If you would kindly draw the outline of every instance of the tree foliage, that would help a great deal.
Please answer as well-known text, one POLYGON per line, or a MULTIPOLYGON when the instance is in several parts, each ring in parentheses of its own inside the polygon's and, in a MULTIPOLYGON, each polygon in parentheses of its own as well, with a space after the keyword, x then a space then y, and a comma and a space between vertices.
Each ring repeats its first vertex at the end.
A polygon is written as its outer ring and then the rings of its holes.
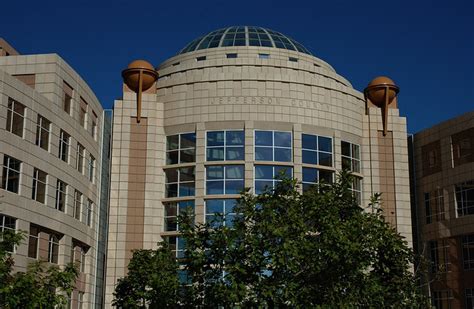
MULTIPOLYGON (((187 272, 187 280, 182 280, 181 287, 170 293, 169 288, 158 291, 164 285, 140 287, 139 291, 153 291, 153 293, 138 293, 140 302, 128 302, 129 307, 141 307, 145 304, 157 302, 157 295, 171 299, 167 307, 222 308, 243 307, 350 308, 354 307, 385 308, 405 308, 425 306, 425 301, 419 292, 416 279, 412 271, 413 255, 406 242, 396 231, 385 222, 381 211, 367 212, 357 204, 350 190, 351 176, 343 171, 334 184, 317 186, 301 194, 294 180, 284 179, 274 189, 257 196, 247 192, 241 196, 236 210, 239 214, 232 227, 212 223, 194 224, 192 216, 185 214, 180 219, 181 234, 186 241, 185 258, 181 267, 187 272)), ((116 298, 120 300, 123 294, 137 294, 136 286, 130 280, 138 275, 146 284, 151 276, 159 276, 162 282, 169 280, 175 282, 177 275, 177 263, 168 259, 169 267, 163 272, 147 261, 141 264, 141 268, 137 273, 135 256, 140 257, 138 250, 131 261, 128 276, 121 280, 116 291, 116 298)), ((170 252, 163 246, 154 253, 161 256, 170 256, 170 252)), ((377 195, 372 202, 375 206, 379 202, 377 195)))
POLYGON ((0 233, 0 308, 55 308, 56 306, 65 305, 67 301, 66 295, 70 295, 74 287, 76 278, 78 274, 77 266, 71 263, 67 265, 62 269, 54 265, 50 265, 43 261, 36 261, 28 265, 26 272, 13 272, 14 260, 9 250, 14 246, 19 245, 24 237, 23 233, 17 233, 6 229, 5 231, 0 233))

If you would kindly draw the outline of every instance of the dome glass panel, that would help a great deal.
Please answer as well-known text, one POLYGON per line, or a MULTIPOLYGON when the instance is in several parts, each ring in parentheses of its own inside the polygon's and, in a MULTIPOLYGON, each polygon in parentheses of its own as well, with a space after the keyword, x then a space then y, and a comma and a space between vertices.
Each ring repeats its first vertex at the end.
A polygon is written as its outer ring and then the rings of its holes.
POLYGON ((244 46, 270 47, 291 50, 312 55, 310 51, 301 44, 289 37, 279 32, 259 27, 249 26, 235 26, 216 30, 209 33, 192 41, 181 50, 178 54, 182 54, 198 50, 221 47, 244 46))

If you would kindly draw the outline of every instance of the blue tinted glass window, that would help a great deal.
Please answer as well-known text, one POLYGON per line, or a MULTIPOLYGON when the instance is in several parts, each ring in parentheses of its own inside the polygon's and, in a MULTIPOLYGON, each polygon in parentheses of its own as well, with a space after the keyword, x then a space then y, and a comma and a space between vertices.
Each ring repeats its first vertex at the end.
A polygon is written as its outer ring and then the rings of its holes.
POLYGON ((232 227, 234 219, 239 215, 233 211, 237 203, 237 199, 212 199, 210 200, 206 200, 205 204, 206 210, 206 223, 210 224, 211 227, 215 228, 219 227, 223 225, 228 227, 232 227))
POLYGON ((165 203, 164 216, 164 221, 165 231, 179 231, 178 220, 178 216, 183 213, 188 212, 194 215, 194 200, 188 200, 190 201, 185 201, 165 203))
POLYGON ((195 189, 195 182, 194 167, 185 167, 181 168, 166 169, 165 172, 165 197, 172 197, 193 196, 195 189))
POLYGON ((327 166, 333 166, 332 140, 330 137, 326 137, 308 134, 302 134, 302 155, 303 163, 327 166))
POLYGON ((240 160, 244 160, 244 143, 245 145, 244 136, 244 130, 230 130, 228 131, 211 131, 207 132, 207 147, 206 152, 208 162, 209 161, 240 160))
POLYGON ((195 162, 195 147, 196 149, 195 140, 195 133, 185 133, 169 136, 167 136, 167 145, 166 160, 166 164, 170 165, 171 164, 186 163, 195 162))
POLYGON ((255 160, 260 161, 271 161, 292 162, 292 135, 290 132, 272 131, 255 131, 255 160))
POLYGON ((215 194, 239 194, 244 188, 244 165, 225 165, 220 166, 206 166, 206 194, 210 195, 215 194))
POLYGON ((303 191, 305 191, 309 189, 314 185, 319 183, 322 184, 328 184, 333 182, 334 173, 333 171, 320 169, 303 167, 303 191))
POLYGON ((261 165, 255 165, 255 181, 254 186, 255 194, 260 194, 269 189, 273 189, 276 183, 280 181, 281 173, 285 176, 283 177, 292 178, 293 176, 293 168, 290 166, 283 166, 261 165))

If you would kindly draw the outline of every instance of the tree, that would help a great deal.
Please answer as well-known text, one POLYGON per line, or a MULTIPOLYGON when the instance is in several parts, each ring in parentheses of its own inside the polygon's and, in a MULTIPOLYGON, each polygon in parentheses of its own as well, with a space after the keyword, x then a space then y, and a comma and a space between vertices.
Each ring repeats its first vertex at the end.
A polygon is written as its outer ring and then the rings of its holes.
MULTIPOLYGON (((383 220, 383 211, 366 212, 358 205, 350 190, 351 176, 343 171, 334 184, 322 184, 300 194, 295 180, 283 179, 274 190, 268 190, 263 194, 256 196, 248 192, 242 195, 235 212, 239 214, 231 227, 215 222, 194 225, 191 215, 185 214, 180 217, 181 232, 186 242, 185 257, 182 268, 187 272, 187 280, 182 280, 181 291, 175 290, 173 306, 206 308, 211 307, 289 307, 306 308, 373 307, 394 308, 419 307, 426 304, 417 286, 417 282, 411 268, 415 256, 401 236, 383 220)), ((153 302, 153 298, 144 297, 141 304, 153 302)), ((375 205, 380 202, 377 195, 371 202, 375 205)), ((129 268, 128 277, 133 276, 133 269, 129 268)), ((175 272, 168 275, 173 278, 177 276, 175 272)), ((134 286, 128 286, 125 290, 133 290, 134 286)), ((160 251, 166 256, 171 252, 160 251)), ((123 291, 116 290, 118 297, 123 291)))
POLYGON ((66 295, 70 296, 73 289, 78 273, 78 266, 71 263, 67 265, 62 270, 57 266, 48 265, 43 261, 37 261, 28 265, 26 272, 13 272, 14 260, 10 252, 13 247, 20 244, 25 235, 21 232, 17 233, 6 229, 5 231, 0 233, 0 308, 55 308, 56 306, 65 305, 67 301, 66 295))

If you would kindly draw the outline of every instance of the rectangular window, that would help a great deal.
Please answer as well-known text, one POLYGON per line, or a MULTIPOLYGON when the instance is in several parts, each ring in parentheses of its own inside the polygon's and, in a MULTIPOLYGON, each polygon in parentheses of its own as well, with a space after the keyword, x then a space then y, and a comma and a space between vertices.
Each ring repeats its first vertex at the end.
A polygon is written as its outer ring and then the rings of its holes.
POLYGON ((92 137, 96 140, 97 128, 97 118, 98 118, 95 112, 93 111, 92 110, 91 121, 90 132, 92 137))
POLYGON ((448 272, 450 270, 449 253, 449 244, 447 240, 441 240, 437 241, 428 241, 430 253, 430 271, 432 274, 448 272))
POLYGON ((292 162, 292 132, 270 131, 259 131, 255 130, 255 161, 269 161, 292 162))
POLYGON ((470 270, 474 269, 474 234, 470 235, 468 235, 462 236, 462 242, 463 262, 463 266, 465 270, 470 270))
POLYGON ((313 168, 303 167, 303 191, 307 191, 308 190, 313 186, 317 184, 328 184, 333 183, 334 171, 313 168))
POLYGON ((71 115, 72 109, 72 102, 73 92, 73 88, 70 86, 65 82, 63 84, 63 91, 64 95, 63 100, 63 110, 70 115, 71 115))
POLYGON ((269 54, 259 53, 258 56, 260 59, 269 59, 270 57, 270 55, 269 54))
POLYGON ((48 262, 51 263, 57 264, 58 263, 59 249, 59 239, 60 239, 57 235, 53 234, 52 233, 49 237, 48 248, 48 262))
POLYGON ((25 115, 25 106, 8 97, 7 119, 6 130, 22 138, 23 138, 24 121, 25 115))
POLYGON ((73 216, 75 219, 80 220, 81 215, 82 201, 82 193, 77 190, 75 190, 74 197, 74 201, 73 216))
POLYGON ((283 166, 261 165, 255 165, 255 194, 263 194, 266 190, 270 190, 274 188, 277 183, 281 181, 278 177, 282 176, 289 178, 293 178, 293 168, 290 166, 283 166))
POLYGON ((167 136, 167 143, 166 164, 170 164, 187 163, 195 162, 196 140, 195 133, 185 133, 169 136, 167 136))
POLYGON ((244 150, 245 144, 244 130, 230 130, 228 131, 208 131, 206 135, 206 153, 207 161, 222 161, 245 160, 244 150))
POLYGON ((62 181, 58 179, 57 181, 56 192, 56 198, 55 209, 56 209, 63 212, 65 211, 66 201, 66 195, 67 185, 62 181))
POLYGON ((185 257, 185 252, 184 254, 185 246, 185 242, 184 238, 176 236, 167 236, 163 238, 168 242, 171 251, 172 251, 176 258, 180 259, 185 257))
POLYGON ((91 155, 90 154, 88 165, 89 165, 88 172, 88 177, 90 182, 95 183, 95 166, 96 162, 94 157, 91 155))
POLYGON ((70 135, 64 131, 62 130, 60 131, 59 148, 59 152, 58 157, 65 162, 69 163, 69 153, 70 139, 70 135))
POLYGON ((302 162, 308 164, 312 164, 333 167, 333 157, 332 138, 328 137, 306 134, 302 134, 302 162))
POLYGON ((79 248, 80 252, 80 258, 79 262, 80 264, 80 269, 79 267, 80 272, 84 273, 85 272, 86 260, 86 249, 84 247, 80 246, 79 248))
POLYGON ((20 181, 21 165, 21 161, 11 157, 4 155, 3 167, 2 184, 2 188, 8 191, 19 194, 20 181))
POLYGON ((236 53, 230 53, 226 54, 226 57, 229 59, 234 59, 238 57, 238 54, 236 53))
POLYGON ((293 57, 289 57, 289 61, 292 62, 298 62, 298 58, 293 57))
POLYGON ((85 152, 85 148, 79 143, 77 143, 76 160, 76 168, 82 175, 83 171, 84 163, 85 152))
POLYGON ((92 226, 93 220, 93 203, 89 198, 87 204, 86 220, 86 224, 90 227, 92 226))
POLYGON ((186 212, 190 212, 194 215, 194 199, 189 201, 184 201, 165 203, 165 213, 164 215, 165 231, 179 231, 178 216, 186 212))
POLYGON ((342 164, 342 168, 352 172, 360 173, 361 166, 360 165, 360 146, 356 144, 348 143, 350 142, 341 141, 341 149, 342 157, 341 155, 342 164))
POLYGON ((196 61, 202 61, 206 60, 206 56, 200 56, 196 58, 196 61))
POLYGON ((444 204, 443 189, 437 189, 435 190, 424 194, 425 211, 426 219, 426 224, 443 220, 445 220, 445 211, 444 204))
POLYGON ((453 308, 451 306, 453 298, 452 291, 450 290, 444 290, 440 291, 433 291, 433 295, 432 296, 433 300, 432 304, 434 308, 439 309, 449 309, 453 308))
POLYGON ((474 214, 474 179, 466 182, 455 185, 456 208, 458 217, 474 214))
POLYGON ((465 289, 465 296, 466 308, 471 309, 473 309, 474 307, 474 288, 467 288, 469 289, 465 289))
MULTIPOLYGON (((6 215, 0 215, 0 230, 3 234, 6 231, 16 232, 16 218, 11 217, 6 215)), ((15 251, 15 247, 12 243, 12 245, 6 248, 5 247, 6 251, 14 253, 13 252, 15 251)))
POLYGON ((83 308, 84 302, 84 292, 78 292, 78 305, 77 309, 83 309, 84 307, 83 308))
POLYGON ((195 193, 195 167, 182 167, 184 168, 165 169, 166 179, 166 191, 165 195, 167 198, 172 197, 176 197, 193 196, 195 193))
POLYGON ((362 201, 362 179, 359 177, 353 177, 352 181, 351 190, 353 194, 359 205, 361 205, 362 201))
POLYGON ((32 195, 32 199, 44 204, 45 203, 46 189, 46 182, 47 174, 44 172, 40 170, 35 168, 33 174, 32 195))
POLYGON ((452 147, 453 157, 453 165, 456 166, 471 162, 474 162, 474 127, 466 130, 459 132, 451 136, 452 147))
POLYGON ((39 232, 40 232, 38 227, 30 224, 29 238, 28 241, 28 257, 35 259, 38 259, 39 255, 39 232))
POLYGON ((49 150, 49 142, 50 130, 51 122, 47 119, 38 114, 37 120, 37 124, 36 137, 35 144, 43 149, 47 151, 49 150))
POLYGON ((88 104, 81 96, 80 100, 81 104, 80 102, 79 117, 79 122, 82 127, 86 128, 86 118, 88 106, 88 104))
POLYGON ((216 165, 212 166, 206 166, 206 195, 221 194, 239 194, 244 188, 244 165, 230 165, 226 166, 220 165, 216 165))
POLYGON ((209 223, 211 227, 216 228, 220 226, 232 227, 235 219, 237 215, 234 210, 237 203, 237 199, 211 199, 205 201, 206 213, 206 223, 209 223))

